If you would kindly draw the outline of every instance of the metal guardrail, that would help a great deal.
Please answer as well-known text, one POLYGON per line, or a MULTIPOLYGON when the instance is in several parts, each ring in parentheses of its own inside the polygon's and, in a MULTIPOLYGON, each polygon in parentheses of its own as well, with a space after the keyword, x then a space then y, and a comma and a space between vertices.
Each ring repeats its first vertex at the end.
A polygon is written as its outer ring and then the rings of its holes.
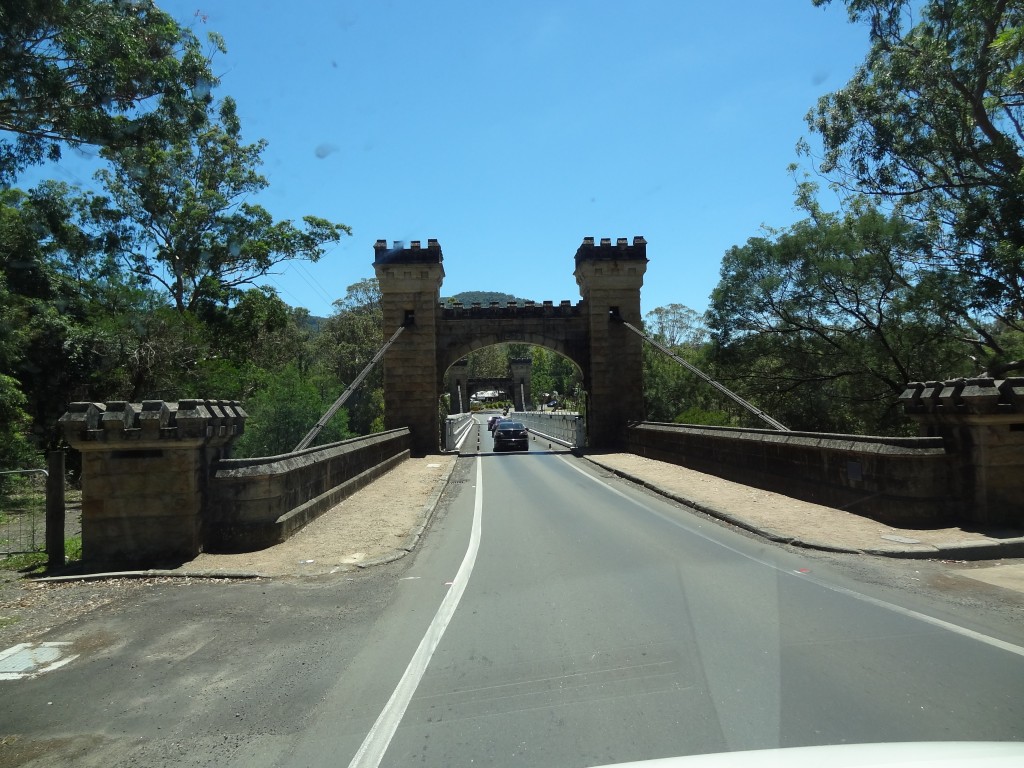
POLYGON ((459 445, 465 436, 475 423, 472 413, 461 413, 447 416, 445 423, 444 444, 443 449, 447 451, 457 451, 459 445))
POLYGON ((586 429, 585 418, 576 413, 568 412, 551 413, 534 411, 522 412, 517 411, 509 416, 523 422, 532 433, 571 448, 581 448, 586 446, 586 429))

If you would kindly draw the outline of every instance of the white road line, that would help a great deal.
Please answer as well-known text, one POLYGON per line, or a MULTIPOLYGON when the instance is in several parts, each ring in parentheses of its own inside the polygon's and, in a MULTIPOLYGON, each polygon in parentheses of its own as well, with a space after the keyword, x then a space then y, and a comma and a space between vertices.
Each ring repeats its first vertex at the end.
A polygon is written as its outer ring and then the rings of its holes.
POLYGON ((711 543, 793 578, 809 581, 821 587, 926 623, 981 642, 1019 656, 1024 657, 1024 647, 1016 645, 946 621, 842 587, 830 584, 807 574, 796 574, 775 564, 741 551, 710 537, 652 509, 648 506, 613 487, 601 478, 593 476, 560 455, 559 457, 566 465, 590 480, 604 487, 622 498, 667 522, 683 529, 711 543))
POLYGON ((470 433, 479 428, 479 423, 473 418, 473 425, 466 429, 461 439, 457 442, 456 447, 457 451, 461 451, 462 446, 468 437, 470 433))
POLYGON ((477 558, 481 536, 483 486, 482 481, 482 464, 479 455, 476 460, 476 488, 473 520, 468 548, 450 589, 442 602, 395 690, 350 763, 348 768, 377 768, 380 763, 442 637, 464 593, 477 558))

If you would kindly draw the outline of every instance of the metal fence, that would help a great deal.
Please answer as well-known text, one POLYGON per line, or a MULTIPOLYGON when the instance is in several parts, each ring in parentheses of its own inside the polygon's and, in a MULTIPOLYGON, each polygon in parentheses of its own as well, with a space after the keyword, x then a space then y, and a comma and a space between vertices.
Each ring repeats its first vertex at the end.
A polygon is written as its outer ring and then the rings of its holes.
MULTIPOLYGON (((0 558, 12 555, 46 551, 46 499, 47 471, 40 469, 19 470, 0 471, 0 558)), ((81 512, 80 493, 65 485, 66 504, 64 538, 81 535, 81 512)))

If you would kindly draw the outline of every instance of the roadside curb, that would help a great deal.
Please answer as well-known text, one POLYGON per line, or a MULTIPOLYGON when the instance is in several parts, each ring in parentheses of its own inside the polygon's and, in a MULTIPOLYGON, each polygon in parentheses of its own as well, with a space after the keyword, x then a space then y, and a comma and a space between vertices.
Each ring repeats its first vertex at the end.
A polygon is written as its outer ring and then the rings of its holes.
POLYGON ((814 541, 809 541, 768 531, 732 514, 660 487, 642 478, 603 463, 597 459, 583 454, 577 454, 596 466, 615 475, 709 516, 757 535, 770 541, 808 549, 841 554, 855 554, 908 559, 939 559, 982 560, 1009 557, 1024 557, 1024 538, 1014 538, 1001 541, 984 541, 937 547, 925 544, 915 549, 862 549, 814 541))
POLYGON ((195 571, 185 572, 174 570, 158 569, 119 571, 74 574, 34 578, 30 579, 31 583, 53 583, 84 582, 114 579, 178 578, 186 578, 216 580, 241 580, 272 579, 271 575, 254 572, 204 571, 195 571))

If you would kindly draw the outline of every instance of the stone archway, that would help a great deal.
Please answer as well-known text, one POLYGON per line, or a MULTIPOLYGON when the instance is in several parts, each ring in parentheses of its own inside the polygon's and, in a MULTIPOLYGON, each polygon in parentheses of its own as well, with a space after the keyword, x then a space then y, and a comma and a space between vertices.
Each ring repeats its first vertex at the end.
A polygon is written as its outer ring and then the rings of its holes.
POLYGON ((407 426, 412 430, 414 451, 423 454, 437 451, 438 402, 444 372, 473 349, 501 342, 523 342, 547 347, 572 360, 582 371, 588 398, 588 444, 595 448, 612 448, 622 445, 626 424, 643 419, 641 339, 627 330, 617 319, 640 326, 640 292, 647 263, 645 239, 641 238, 596 241, 588 236, 576 252, 574 273, 582 297, 578 303, 548 301, 485 307, 444 306, 440 302, 440 289, 444 276, 443 257, 438 240, 401 244, 376 241, 374 267, 382 295, 385 339, 401 324, 407 327, 384 356, 385 424, 390 427, 407 426))

